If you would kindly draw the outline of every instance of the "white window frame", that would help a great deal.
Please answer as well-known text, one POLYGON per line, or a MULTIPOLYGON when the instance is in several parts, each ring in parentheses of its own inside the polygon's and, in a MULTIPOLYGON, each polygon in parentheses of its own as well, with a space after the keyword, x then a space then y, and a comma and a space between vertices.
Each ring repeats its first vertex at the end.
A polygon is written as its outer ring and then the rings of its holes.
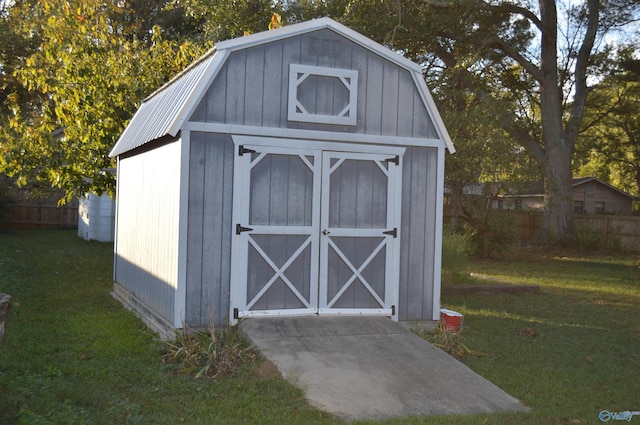
POLYGON ((358 74, 358 71, 354 70, 321 67, 296 64, 290 64, 289 75, 288 110, 288 121, 294 121, 326 124, 349 125, 356 126, 358 74), (311 76, 315 76, 335 78, 341 82, 349 93, 349 100, 347 105, 335 115, 317 114, 308 112, 298 99, 298 87, 311 76))

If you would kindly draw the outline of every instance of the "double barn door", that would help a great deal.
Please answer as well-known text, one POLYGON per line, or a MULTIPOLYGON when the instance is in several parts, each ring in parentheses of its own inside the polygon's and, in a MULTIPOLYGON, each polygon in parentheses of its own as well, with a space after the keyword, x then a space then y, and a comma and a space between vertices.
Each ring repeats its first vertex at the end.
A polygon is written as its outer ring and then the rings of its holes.
POLYGON ((398 290, 397 261, 400 194, 400 156, 389 148, 390 154, 315 150, 245 144, 238 146, 234 187, 234 254, 232 266, 231 306, 234 319, 257 315, 300 314, 374 314, 394 316, 398 290))

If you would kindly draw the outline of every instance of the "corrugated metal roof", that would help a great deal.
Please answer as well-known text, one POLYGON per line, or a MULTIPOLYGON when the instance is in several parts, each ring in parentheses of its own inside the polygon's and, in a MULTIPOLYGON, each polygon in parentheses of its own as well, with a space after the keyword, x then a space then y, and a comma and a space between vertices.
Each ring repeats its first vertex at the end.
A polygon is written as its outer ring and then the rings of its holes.
POLYGON ((144 100, 109 155, 116 156, 139 147, 148 142, 167 135, 176 136, 184 117, 184 109, 189 106, 189 100, 199 92, 208 81, 210 65, 218 55, 216 51, 212 50, 205 55, 144 100))

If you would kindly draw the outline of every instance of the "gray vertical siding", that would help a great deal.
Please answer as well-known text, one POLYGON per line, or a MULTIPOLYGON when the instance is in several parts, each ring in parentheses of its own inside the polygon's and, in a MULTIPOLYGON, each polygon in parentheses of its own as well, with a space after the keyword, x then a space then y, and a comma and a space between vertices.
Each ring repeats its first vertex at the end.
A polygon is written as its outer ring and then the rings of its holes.
POLYGON ((192 132, 190 142, 189 194, 188 199, 189 206, 187 255, 186 321, 189 326, 206 326, 212 316, 217 326, 225 326, 229 320, 229 295, 231 252, 233 165, 234 146, 229 135, 192 132))
POLYGON ((400 261, 400 271, 399 320, 431 320, 433 305, 433 290, 435 235, 436 223, 435 219, 436 207, 436 185, 437 167, 444 164, 438 164, 437 148, 429 148, 409 147, 406 152, 403 159, 402 194, 402 211, 400 261))
MULTIPOLYGON (((189 121, 248 125, 253 126, 347 132, 377 135, 424 138, 439 138, 409 71, 326 29, 320 31, 266 44, 232 53, 191 117, 189 121), (356 126, 304 123, 287 120, 289 63, 358 70, 358 98, 356 126)), ((433 304, 433 259, 435 231, 436 171, 438 165, 436 148, 409 148, 404 156, 400 276, 399 320, 431 319, 433 304)), ((317 101, 316 108, 322 109, 328 101, 316 84, 306 84, 305 102, 317 101)), ((348 294, 356 299, 365 294, 348 294)), ((355 213, 355 208, 348 211, 355 213)))
POLYGON ((117 204, 118 222, 116 240, 116 253, 114 271, 115 282, 124 288, 159 316, 173 324, 175 290, 177 283, 177 265, 180 175, 180 142, 176 141, 159 147, 143 154, 120 159, 117 204))
MULTIPOLYGON (((231 53, 191 116, 189 121, 277 128, 304 129, 375 135, 437 139, 438 135, 410 72, 328 29, 268 43, 231 53), (358 70, 357 122, 355 126, 322 124, 287 121, 289 63, 358 70)), ((167 321, 173 322, 177 273, 178 225, 180 174, 180 150, 174 151, 174 143, 121 159, 120 170, 123 187, 119 188, 118 239, 115 275, 117 282, 167 321)), ((211 317, 218 327, 229 323, 234 160, 235 148, 230 135, 191 131, 188 178, 188 217, 186 251, 186 324, 195 327, 207 326, 211 317)), ((399 317, 400 321, 431 319, 434 302, 433 293, 436 193, 438 157, 436 148, 408 147, 403 158, 399 317)), ((360 227, 378 227, 383 217, 381 203, 386 201, 376 180, 331 190, 348 196, 325 201, 340 202, 338 218, 342 224, 352 221, 360 227), (345 203, 348 198, 356 202, 356 206, 345 203), (373 208, 357 208, 369 202, 373 208)), ((319 77, 303 83, 300 96, 316 112, 333 111, 345 102, 343 87, 319 77)), ((253 308, 300 308, 299 300, 276 288, 253 308)), ((356 286, 344 294, 336 307, 375 307, 375 300, 356 286)), ((302 285, 298 288, 308 300, 308 282, 301 282, 315 262, 306 251, 289 272, 302 285)), ((384 255, 382 251, 363 276, 381 293, 384 281, 384 255)), ((294 236, 267 235, 256 237, 261 243, 281 246, 283 259, 299 243, 294 236)), ((370 250, 378 240, 338 241, 344 251, 355 257, 370 250)), ((286 203, 274 201, 272 210, 259 208, 260 199, 252 197, 251 218, 259 221, 261 212, 269 215, 268 223, 286 203)), ((285 224, 309 223, 311 206, 295 205, 285 224)), ((348 271, 337 268, 329 272, 332 281, 339 282, 348 271)), ((345 168, 336 173, 364 175, 366 170, 345 168)), ((249 273, 264 274, 258 263, 249 273)), ((309 196, 301 192, 292 194, 286 196, 309 196)), ((260 289, 249 286, 250 295, 260 289)), ((256 191, 256 196, 267 195, 265 191, 256 191)))
MULTIPOLYGON (((311 129, 381 135, 432 138, 438 138, 434 124, 430 119, 409 71, 400 67, 327 29, 234 52, 233 51, 190 118, 193 122, 208 122, 282 128, 311 129), (289 63, 336 68, 358 70, 357 126, 350 126, 306 123, 287 120, 289 63)), ((327 97, 327 91, 317 89, 327 81, 318 78, 318 85, 306 82, 301 89, 307 102, 315 97, 317 109, 323 109, 329 104, 343 101, 340 95, 327 97)))

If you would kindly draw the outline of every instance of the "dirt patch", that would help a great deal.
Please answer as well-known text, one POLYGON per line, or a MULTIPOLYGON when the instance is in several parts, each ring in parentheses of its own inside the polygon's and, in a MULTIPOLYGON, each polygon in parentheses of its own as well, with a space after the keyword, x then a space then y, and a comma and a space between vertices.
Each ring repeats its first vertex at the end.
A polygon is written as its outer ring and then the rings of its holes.
POLYGON ((491 282, 489 284, 449 285, 443 285, 442 290, 442 295, 481 295, 504 294, 517 294, 538 293, 541 288, 537 285, 527 285, 514 283, 507 280, 492 276, 475 273, 469 273, 470 277, 478 280, 491 282))
POLYGON ((505 294, 513 294, 517 295, 520 294, 535 293, 539 292, 539 286, 535 285, 523 285, 510 284, 506 285, 460 285, 442 286, 442 295, 482 295, 505 294))
POLYGON ((261 377, 268 378, 280 378, 281 374, 277 367, 274 363, 267 359, 265 359, 260 365, 257 370, 257 374, 261 377))

